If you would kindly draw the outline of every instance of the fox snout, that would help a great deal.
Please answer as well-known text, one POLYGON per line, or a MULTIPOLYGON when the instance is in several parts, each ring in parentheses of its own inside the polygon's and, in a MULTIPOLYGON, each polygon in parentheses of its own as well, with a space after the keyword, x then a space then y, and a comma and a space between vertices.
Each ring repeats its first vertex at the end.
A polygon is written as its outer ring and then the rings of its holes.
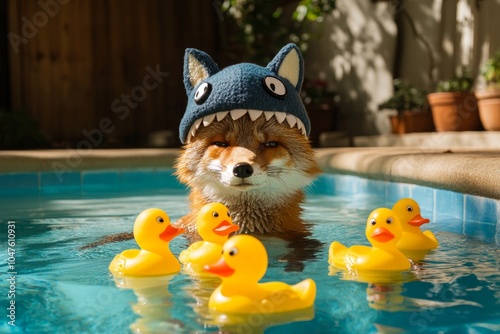
POLYGON ((239 178, 246 178, 252 176, 253 172, 254 172, 253 168, 249 163, 243 162, 238 162, 233 168, 233 175, 239 178))

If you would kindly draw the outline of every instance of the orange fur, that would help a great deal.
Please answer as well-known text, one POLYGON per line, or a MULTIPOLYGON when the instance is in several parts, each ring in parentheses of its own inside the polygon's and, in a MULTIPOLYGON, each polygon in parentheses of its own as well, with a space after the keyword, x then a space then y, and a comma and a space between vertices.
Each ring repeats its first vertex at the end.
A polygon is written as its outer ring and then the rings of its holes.
POLYGON ((308 232, 301 217, 301 204, 304 199, 303 190, 320 172, 308 139, 301 134, 299 130, 277 122, 275 118, 266 119, 262 116, 253 121, 246 115, 236 120, 226 117, 220 122, 215 121, 206 127, 201 126, 176 162, 176 176, 191 189, 189 197, 191 212, 176 222, 194 233, 196 214, 203 205, 210 202, 221 202, 228 207, 234 223, 240 226, 239 233, 264 234, 292 239, 298 236, 306 236, 308 232), (253 173, 250 177, 240 178, 234 176, 234 166, 239 163, 246 163, 253 167, 253 173))

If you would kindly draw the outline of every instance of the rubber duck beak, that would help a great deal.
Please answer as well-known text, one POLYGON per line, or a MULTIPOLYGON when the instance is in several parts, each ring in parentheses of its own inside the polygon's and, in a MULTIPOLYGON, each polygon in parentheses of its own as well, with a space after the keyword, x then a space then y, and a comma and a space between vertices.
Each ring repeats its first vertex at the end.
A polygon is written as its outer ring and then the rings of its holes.
POLYGON ((204 266, 204 270, 210 273, 216 274, 216 275, 224 277, 228 277, 232 275, 234 273, 234 269, 233 269, 227 265, 223 258, 222 258, 217 261, 217 262, 210 265, 206 265, 204 266))
POLYGON ((377 241, 380 242, 386 242, 392 240, 394 237, 394 235, 388 230, 382 227, 380 227, 374 230, 371 236, 371 237, 377 241))
POLYGON ((411 226, 416 226, 418 227, 426 223, 429 223, 430 221, 429 219, 425 218, 424 218, 419 214, 414 217, 414 218, 409 221, 408 220, 408 224, 413 225, 411 226))
POLYGON ((171 241, 174 237, 184 232, 184 228, 177 228, 171 225, 168 225, 164 231, 159 235, 159 238, 167 242, 171 241))
POLYGON ((216 227, 213 230, 214 233, 220 236, 226 236, 233 232, 238 230, 239 228, 239 226, 231 223, 226 220, 224 220, 216 227))

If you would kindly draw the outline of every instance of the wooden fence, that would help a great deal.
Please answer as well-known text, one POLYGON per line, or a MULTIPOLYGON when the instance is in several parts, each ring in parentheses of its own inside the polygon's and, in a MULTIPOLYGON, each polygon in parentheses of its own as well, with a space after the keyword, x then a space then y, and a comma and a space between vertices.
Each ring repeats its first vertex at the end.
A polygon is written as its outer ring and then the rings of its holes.
POLYGON ((213 54, 216 49, 216 31, 218 16, 213 2, 193 0, 174 1, 154 0, 8 0, 7 7, 8 46, 10 75, 9 93, 12 110, 25 109, 35 117, 43 134, 58 146, 75 145, 83 139, 93 136, 95 146, 107 147, 116 141, 117 145, 141 146, 147 135, 153 131, 172 130, 176 135, 186 102, 182 78, 184 48, 195 47, 213 54))

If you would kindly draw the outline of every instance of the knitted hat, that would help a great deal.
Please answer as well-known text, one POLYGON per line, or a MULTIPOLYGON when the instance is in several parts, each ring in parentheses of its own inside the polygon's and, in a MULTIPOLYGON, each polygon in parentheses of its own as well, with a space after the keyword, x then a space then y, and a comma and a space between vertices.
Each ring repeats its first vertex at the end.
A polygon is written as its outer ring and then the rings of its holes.
POLYGON ((194 49, 187 49, 184 58, 184 83, 188 99, 187 107, 179 128, 181 143, 188 143, 202 123, 207 126, 215 120, 220 121, 228 116, 235 120, 248 113, 252 121, 263 116, 268 120, 274 116, 279 123, 288 124, 291 128, 296 127, 306 136, 310 134, 310 122, 306 111, 299 94, 303 79, 303 58, 296 44, 287 44, 266 67, 248 63, 240 63, 220 70, 217 64, 204 52, 194 49))

